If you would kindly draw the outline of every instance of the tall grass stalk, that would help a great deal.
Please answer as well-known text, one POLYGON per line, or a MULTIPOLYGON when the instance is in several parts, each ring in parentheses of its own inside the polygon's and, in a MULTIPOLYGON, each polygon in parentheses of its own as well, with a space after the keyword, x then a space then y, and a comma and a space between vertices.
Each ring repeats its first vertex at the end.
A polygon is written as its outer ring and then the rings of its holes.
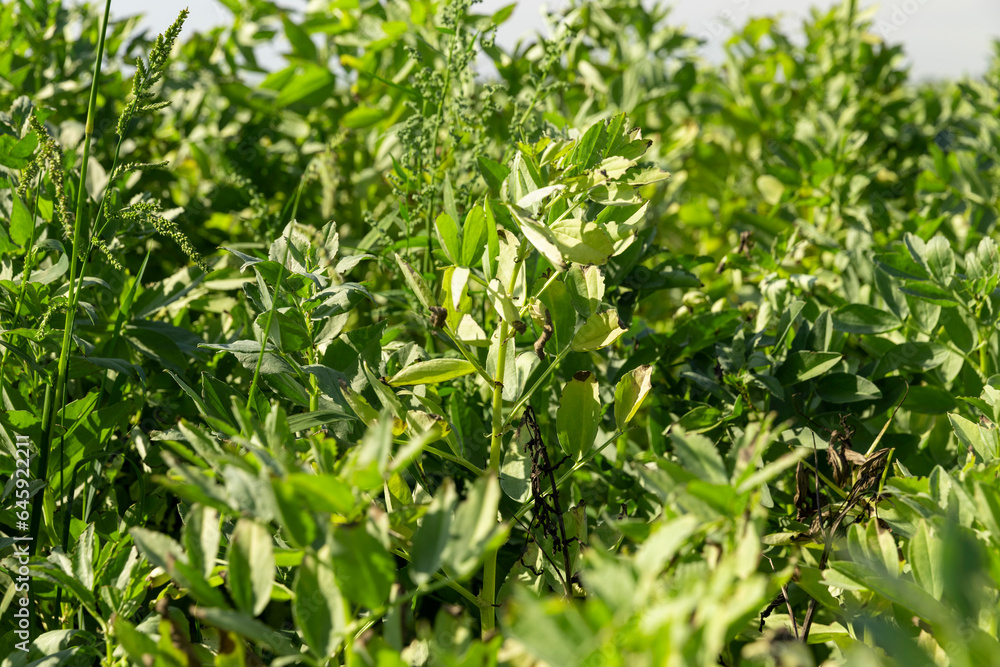
MULTIPOLYGON (((39 463, 36 478, 43 480, 47 478, 56 411, 63 407, 70 352, 79 292, 78 275, 83 275, 78 264, 83 247, 85 230, 89 231, 86 224, 86 186, 94 121, 96 115, 97 95, 105 44, 105 39, 110 13, 111 0, 106 0, 104 15, 98 41, 84 133, 82 157, 77 195, 68 281, 67 309, 60 352, 54 381, 47 385, 43 408, 41 441, 39 445, 39 463)), ((31 538, 29 545, 30 553, 35 554, 43 511, 44 491, 35 495, 29 530, 31 538)))

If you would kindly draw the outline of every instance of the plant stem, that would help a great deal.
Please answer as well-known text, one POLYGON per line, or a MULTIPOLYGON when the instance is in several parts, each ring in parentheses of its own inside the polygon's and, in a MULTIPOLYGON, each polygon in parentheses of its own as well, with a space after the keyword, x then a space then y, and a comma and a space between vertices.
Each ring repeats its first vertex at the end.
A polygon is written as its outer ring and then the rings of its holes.
POLYGON ((572 348, 568 344, 564 349, 559 352, 555 358, 531 387, 528 391, 526 391, 516 403, 508 414, 507 419, 503 422, 503 426, 506 426, 517 412, 525 405, 534 393, 555 369, 564 357, 568 355, 572 348))
MULTIPOLYGON (((432 135, 432 144, 430 155, 432 159, 436 156, 438 145, 438 138, 444 114, 445 101, 449 95, 451 82, 453 51, 456 39, 454 38, 450 41, 446 59, 445 75, 442 92, 435 115, 435 120, 432 135)), ((423 267, 424 273, 429 272, 433 264, 433 244, 434 190, 436 183, 436 169, 431 171, 430 178, 430 192, 427 211, 426 225, 427 245, 427 251, 423 267)), ((436 166, 439 169, 444 162, 442 158, 436 166)), ((456 31, 460 29, 456 24, 456 31)))
MULTIPOLYGON (((284 278, 284 271, 287 260, 291 242, 290 233, 286 239, 286 247, 279 271, 272 298, 272 303, 265 323, 260 350, 258 356, 251 385, 248 392, 247 409, 252 410, 254 403, 254 394, 259 382, 260 372, 270 336, 270 332, 280 293, 281 284, 284 278)), ((257 415, 263 419, 265 415, 257 415)))
MULTIPOLYGON (((83 243, 84 219, 86 204, 86 188, 92 135, 96 113, 97 95, 105 42, 105 38, 110 12, 111 0, 106 0, 104 16, 99 38, 85 126, 80 177, 77 189, 77 197, 68 282, 68 303, 60 352, 54 381, 46 389, 40 445, 37 479, 46 480, 56 413, 63 405, 76 308, 79 295, 77 284, 78 263, 83 243)), ((32 556, 36 551, 44 500, 44 490, 35 495, 29 530, 30 537, 29 552, 32 556)))
POLYGON ((472 353, 468 346, 457 338, 457 333, 452 330, 450 326, 446 324, 444 328, 445 332, 453 342, 457 348, 462 354, 474 367, 477 373, 489 384, 493 384, 493 378, 490 377, 486 370, 482 368, 478 361, 472 353))
MULTIPOLYGON (((501 432, 503 425, 502 403, 503 399, 503 381, 506 363, 505 344, 510 331, 507 321, 501 321, 497 342, 497 355, 496 374, 493 380, 492 427, 488 473, 499 475, 500 455, 502 444, 501 432)), ((492 550, 486 554, 482 594, 481 625, 484 638, 495 629, 495 610, 497 550, 492 550)))
POLYGON ((988 370, 989 364, 988 343, 991 333, 989 329, 984 329, 980 331, 979 362, 979 369, 981 377, 985 380, 989 375, 988 370))
MULTIPOLYGON (((279 270, 273 294, 271 307, 268 313, 264 329, 263 337, 250 388, 248 392, 247 410, 252 410, 254 405, 254 394, 259 381, 260 372, 270 334, 274 316, 276 311, 282 282, 291 244, 291 221, 286 238, 286 246, 279 270)), ((290 220, 294 221, 305 177, 300 180, 297 188, 290 220)), ((259 415, 262 419, 265 415, 259 415)))

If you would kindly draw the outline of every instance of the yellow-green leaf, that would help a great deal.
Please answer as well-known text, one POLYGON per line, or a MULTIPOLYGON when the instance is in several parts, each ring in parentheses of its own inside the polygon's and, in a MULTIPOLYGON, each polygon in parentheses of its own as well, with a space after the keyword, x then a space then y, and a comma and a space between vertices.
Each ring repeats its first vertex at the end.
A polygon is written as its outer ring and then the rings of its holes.
POLYGON ((652 369, 651 365, 643 365, 631 371, 621 378, 617 385, 615 392, 615 419, 618 430, 623 431, 634 416, 651 389, 651 378, 652 369))
POLYGON ((586 370, 575 374, 572 380, 564 386, 557 414, 557 429, 560 443, 565 453, 575 460, 579 460, 592 449, 597 433, 602 411, 598 391, 598 384, 595 376, 586 370))
POLYGON ((417 362, 408 366, 388 380, 390 386, 433 384, 457 378, 474 372, 475 368, 469 361, 462 359, 442 358, 421 362, 417 362))
POLYGON ((572 349, 576 351, 587 351, 598 350, 611 344, 620 338, 627 330, 619 318, 616 309, 593 314, 576 333, 572 342, 572 349))

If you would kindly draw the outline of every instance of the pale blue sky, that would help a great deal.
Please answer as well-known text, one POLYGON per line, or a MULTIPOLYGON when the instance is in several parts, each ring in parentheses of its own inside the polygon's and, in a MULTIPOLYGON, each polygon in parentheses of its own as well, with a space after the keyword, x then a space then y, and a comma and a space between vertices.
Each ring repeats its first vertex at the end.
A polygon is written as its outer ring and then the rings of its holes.
MULTIPOLYGON (((990 60, 991 40, 1000 36, 1000 3, 995 0, 886 0, 879 4, 875 19, 875 31, 891 42, 903 44, 915 77, 919 79, 981 74, 990 60)), ((780 13, 784 14, 786 27, 797 27, 811 6, 828 7, 840 1, 834 0, 675 0, 672 16, 674 23, 687 26, 689 32, 707 39, 704 55, 711 60, 719 60, 721 53, 721 43, 730 35, 726 24, 743 25, 750 17, 780 13)), ((148 25, 158 32, 174 19, 181 8, 188 6, 191 12, 190 26, 204 28, 228 22, 229 12, 215 0, 116 0, 111 11, 118 16, 142 12, 148 16, 148 25)), ((498 39, 503 44, 511 44, 519 34, 542 28, 541 4, 530 0, 521 1, 510 21, 503 27, 498 39)), ((478 13, 489 13, 509 4, 510 0, 485 0, 473 9, 478 13)), ((306 7, 306 0, 282 0, 282 6, 298 9, 306 7)), ((550 0, 547 5, 553 8, 566 4, 564 0, 550 0)), ((859 4, 867 8, 875 3, 860 0, 859 4)))

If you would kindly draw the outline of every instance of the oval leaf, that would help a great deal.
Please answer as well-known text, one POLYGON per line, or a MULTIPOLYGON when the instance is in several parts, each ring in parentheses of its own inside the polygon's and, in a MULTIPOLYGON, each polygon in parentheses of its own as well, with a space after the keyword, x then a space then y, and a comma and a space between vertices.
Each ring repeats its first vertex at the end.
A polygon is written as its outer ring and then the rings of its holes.
POLYGON ((901 321, 890 312, 863 304, 850 304, 837 309, 833 314, 834 329, 841 332, 859 334, 869 334, 882 333, 894 330, 901 326, 901 321))
POLYGON ((882 394, 876 385, 869 380, 860 376, 849 373, 834 373, 827 375, 817 382, 816 392, 824 400, 831 403, 847 403, 870 400, 881 398, 882 394))
POLYGON ((611 344, 620 338, 627 330, 619 318, 616 310, 611 310, 592 315, 576 333, 572 342, 572 349, 576 351, 587 351, 598 350, 611 344))
POLYGON ((392 386, 434 384, 466 375, 474 372, 475 368, 469 361, 462 359, 442 358, 428 361, 417 362, 408 366, 387 381, 392 386))
POLYGON ((616 423, 618 431, 624 431, 628 423, 634 416, 641 405, 644 399, 651 389, 651 381, 652 365, 643 365, 629 372, 619 380, 615 392, 615 406, 614 410, 616 423))
POLYGON ((586 371, 581 371, 575 375, 573 379, 564 386, 557 414, 557 429, 560 443, 565 453, 575 460, 579 460, 590 451, 596 438, 602 412, 598 391, 598 385, 595 375, 586 371))
MULTIPOLYGON (((295 594, 292 611, 298 631, 315 654, 323 656, 334 654, 341 639, 342 632, 347 626, 345 607, 341 593, 336 583, 332 569, 328 563, 323 562, 310 554, 306 554, 298 568, 293 589, 295 594)), ((326 555, 326 546, 320 551, 320 556, 326 555)))
POLYGON ((234 530, 227 555, 229 563, 228 578, 227 582, 233 598, 239 610, 257 617, 268 604, 274 582, 275 568, 272 539, 267 530, 259 523, 246 519, 240 519, 234 530))

